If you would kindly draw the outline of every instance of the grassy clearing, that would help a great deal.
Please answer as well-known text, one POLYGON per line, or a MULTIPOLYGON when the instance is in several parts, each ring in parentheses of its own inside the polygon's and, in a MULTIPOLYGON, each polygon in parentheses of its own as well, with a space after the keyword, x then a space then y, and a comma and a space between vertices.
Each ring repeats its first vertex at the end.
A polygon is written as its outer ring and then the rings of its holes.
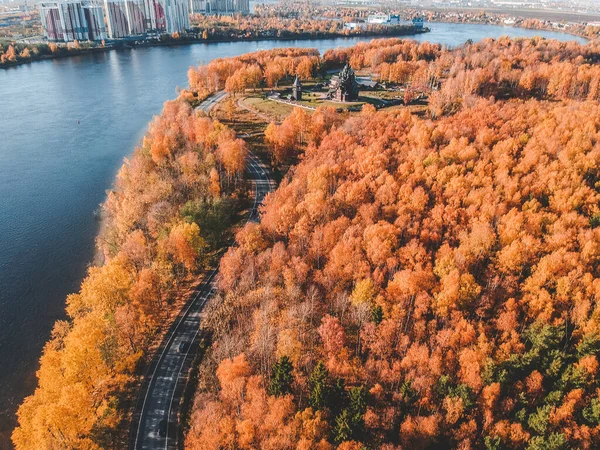
POLYGON ((292 112, 293 106, 269 100, 255 96, 251 96, 244 99, 244 103, 249 107, 254 109, 268 117, 274 121, 281 122, 292 112))

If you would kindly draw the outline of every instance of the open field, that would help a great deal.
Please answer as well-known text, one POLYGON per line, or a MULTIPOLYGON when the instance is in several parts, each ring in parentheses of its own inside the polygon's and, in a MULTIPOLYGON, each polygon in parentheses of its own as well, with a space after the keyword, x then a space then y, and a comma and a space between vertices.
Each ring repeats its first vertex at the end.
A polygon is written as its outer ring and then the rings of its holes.
MULTIPOLYGON (((373 104, 377 109, 393 110, 406 107, 402 104, 390 104, 394 101, 399 102, 403 97, 403 93, 398 90, 373 89, 360 91, 358 101, 352 102, 339 102, 326 99, 327 89, 323 88, 319 90, 311 91, 318 84, 314 81, 304 82, 302 101, 296 102, 298 106, 305 106, 308 112, 312 113, 312 108, 325 107, 332 107, 339 111, 359 112, 365 104, 373 104)), ((291 113, 295 105, 266 98, 264 92, 247 92, 245 97, 240 100, 242 104, 262 115, 264 120, 280 122, 291 113)), ((292 90, 288 82, 283 85, 270 91, 270 93, 278 93, 283 101, 290 96, 292 90)), ((414 113, 421 115, 426 108, 426 101, 422 100, 407 107, 414 113)), ((217 111, 223 111, 226 106, 220 105, 217 111)), ((230 124, 234 129, 236 125, 230 124)))
POLYGON ((249 96, 242 101, 249 107, 254 109, 268 117, 273 121, 279 122, 285 119, 290 114, 293 109, 293 106, 265 99, 258 95, 256 96, 249 96))

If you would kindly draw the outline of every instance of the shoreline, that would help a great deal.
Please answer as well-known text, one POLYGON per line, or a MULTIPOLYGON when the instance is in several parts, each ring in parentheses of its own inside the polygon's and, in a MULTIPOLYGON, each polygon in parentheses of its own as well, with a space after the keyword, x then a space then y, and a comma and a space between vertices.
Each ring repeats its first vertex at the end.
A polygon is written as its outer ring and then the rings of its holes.
POLYGON ((440 13, 462 13, 469 14, 483 12, 501 16, 512 17, 524 19, 535 19, 543 21, 552 21, 556 20, 560 21, 564 20, 570 22, 576 22, 580 23, 594 21, 600 21, 600 12, 581 12, 561 10, 530 9, 518 8, 504 9, 496 7, 464 7, 460 8, 449 6, 451 7, 436 7, 424 8, 422 9, 440 13))
MULTIPOLYGON (((178 40, 168 41, 145 41, 120 42, 116 45, 69 50, 67 52, 54 55, 43 55, 38 57, 0 64, 0 69, 6 70, 24 65, 43 61, 68 58, 94 53, 101 53, 113 50, 118 50, 170 46, 184 46, 198 44, 226 43, 241 42, 297 41, 359 38, 370 37, 374 39, 382 38, 407 37, 430 33, 432 31, 429 26, 419 30, 404 30, 405 32, 385 34, 379 33, 363 33, 348 35, 340 34, 315 36, 311 35, 288 36, 282 37, 255 37, 239 39, 227 38, 178 40)), ((436 20, 427 22, 431 24, 477 25, 529 30, 544 32, 552 32, 577 37, 585 40, 589 43, 596 41, 579 33, 567 30, 557 30, 541 28, 535 28, 516 25, 506 25, 495 23, 474 22, 468 21, 463 22, 448 20, 436 20)))
POLYGON ((117 50, 143 48, 167 46, 181 46, 199 44, 246 42, 277 41, 294 41, 317 40, 344 39, 372 37, 373 39, 380 38, 391 38, 407 36, 409 37, 429 33, 431 30, 425 27, 421 29, 401 30, 404 32, 392 33, 362 33, 347 35, 343 34, 321 35, 305 35, 278 37, 255 37, 240 39, 227 38, 206 40, 200 39, 179 40, 167 41, 147 41, 139 43, 135 41, 130 42, 121 42, 117 45, 113 45, 101 47, 93 47, 73 50, 69 50, 65 53, 53 55, 47 55, 0 64, 0 69, 7 69, 42 61, 74 57, 92 53, 101 53, 113 50, 117 50))
POLYGON ((474 25, 489 26, 493 26, 501 28, 508 28, 528 30, 546 32, 551 32, 574 36, 579 38, 584 39, 589 43, 595 40, 581 34, 566 30, 559 30, 540 28, 527 27, 523 26, 510 25, 506 25, 490 22, 470 22, 468 21, 464 22, 445 20, 437 20, 435 21, 430 21, 427 23, 434 24, 443 24, 466 25, 474 25))

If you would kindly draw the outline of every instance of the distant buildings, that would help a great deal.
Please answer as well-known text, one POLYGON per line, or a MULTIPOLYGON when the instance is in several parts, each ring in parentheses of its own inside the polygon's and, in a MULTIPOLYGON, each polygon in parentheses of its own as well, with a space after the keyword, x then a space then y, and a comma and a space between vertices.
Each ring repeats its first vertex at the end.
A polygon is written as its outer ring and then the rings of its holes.
POLYGON ((424 19, 421 17, 416 17, 412 19, 412 25, 417 28, 421 30, 424 26, 424 19))
POLYGON ((103 4, 93 3, 86 3, 80 0, 59 0, 40 3, 40 13, 44 34, 48 40, 55 41, 91 40, 95 41, 109 38, 114 39, 152 34, 170 34, 183 31, 190 28, 189 16, 190 12, 189 0, 104 0, 103 4))
POLYGON ((104 9, 108 32, 111 39, 122 38, 131 34, 130 30, 133 24, 128 18, 126 1, 111 0, 110 1, 104 0, 104 9))
POLYGON ((368 25, 367 23, 363 22, 345 22, 344 25, 344 29, 349 30, 366 29, 368 25))
POLYGON ((44 32, 48 40, 55 41, 62 41, 67 42, 77 40, 99 40, 107 38, 106 29, 104 22, 104 18, 101 7, 97 5, 85 5, 79 1, 54 1, 40 3, 40 17, 44 32))
POLYGON ((400 17, 397 15, 378 14, 368 15, 367 23, 377 25, 400 25, 400 17))
POLYGON ((194 14, 217 14, 221 15, 238 14, 248 14, 250 11, 250 7, 249 0, 190 0, 190 12, 194 14))
POLYGON ((418 29, 424 28, 424 20, 421 16, 408 21, 401 20, 399 15, 379 14, 372 14, 367 17, 367 22, 344 22, 344 29, 350 30, 365 29, 370 26, 396 26, 400 25, 407 26, 412 26, 418 29))
POLYGON ((179 32, 190 28, 189 19, 189 6, 186 0, 104 0, 104 6, 109 37, 113 39, 152 33, 161 34, 179 32))
POLYGON ((98 5, 85 5, 83 8, 85 18, 87 22, 89 36, 89 40, 98 41, 106 39, 107 35, 107 31, 104 16, 103 10, 102 6, 98 5))
POLYGON ((417 17, 409 21, 402 21, 399 15, 377 14, 373 14, 368 16, 367 23, 371 25, 395 26, 398 25, 411 25, 417 28, 424 28, 424 19, 421 17, 417 17))

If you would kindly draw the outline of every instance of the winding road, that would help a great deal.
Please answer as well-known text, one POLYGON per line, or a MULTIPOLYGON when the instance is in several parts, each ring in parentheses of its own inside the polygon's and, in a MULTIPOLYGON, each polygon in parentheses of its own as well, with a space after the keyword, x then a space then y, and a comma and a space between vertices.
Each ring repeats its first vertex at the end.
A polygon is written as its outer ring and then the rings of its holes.
MULTIPOLYGON (((218 269, 214 269, 196 289, 171 327, 154 357, 142 386, 133 418, 129 444, 130 450, 176 450, 179 436, 178 412, 186 382, 188 369, 193 358, 190 348, 194 350, 199 331, 202 309, 215 289, 215 277, 218 269)), ((267 169, 255 155, 249 153, 247 172, 254 186, 254 202, 247 221, 259 222, 259 208, 265 196, 274 189, 275 185, 267 169)), ((224 91, 212 95, 199 105, 197 109, 208 112, 212 109, 227 95, 224 91)))

